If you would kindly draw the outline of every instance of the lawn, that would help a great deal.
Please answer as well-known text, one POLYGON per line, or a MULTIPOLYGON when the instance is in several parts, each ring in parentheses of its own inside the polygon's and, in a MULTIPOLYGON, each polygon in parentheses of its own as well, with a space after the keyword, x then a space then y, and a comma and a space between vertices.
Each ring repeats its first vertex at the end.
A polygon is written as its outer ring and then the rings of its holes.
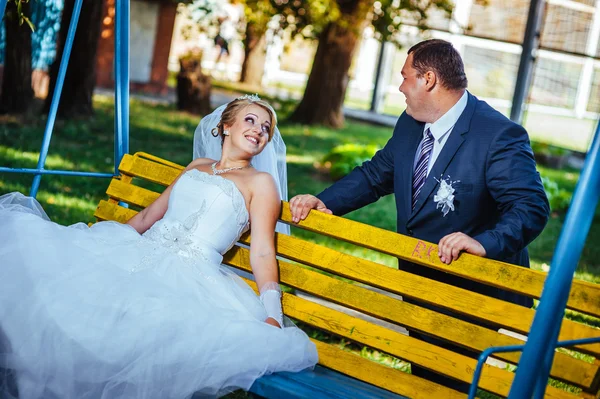
MULTIPOLYGON (((383 146, 390 136, 391 128, 373 126, 347 120, 346 127, 337 130, 321 127, 310 127, 285 123, 285 117, 290 109, 291 103, 280 103, 280 129, 287 145, 289 188, 290 197, 299 193, 318 193, 333 182, 317 167, 324 155, 337 145, 354 142, 383 146)), ((111 172, 113 167, 113 103, 111 98, 96 95, 95 102, 96 116, 87 119, 57 122, 46 167, 50 169, 67 169, 106 172, 111 172)), ((176 111, 172 106, 151 104, 131 100, 130 152, 145 151, 181 164, 186 164, 191 160, 193 134, 200 117, 176 111)), ((52 219, 63 224, 94 221, 92 215, 99 200, 106 197, 104 192, 109 182, 105 179, 57 176, 43 176, 38 198, 52 219)), ((21 119, 0 116, 0 165, 14 167, 35 167, 46 118, 40 116, 21 119)), ((595 210, 595 218, 576 273, 576 278, 600 284, 600 208, 595 210)), ((564 220, 564 213, 554 213, 544 232, 530 246, 532 267, 539 270, 547 270, 564 220)), ((389 196, 371 205, 350 214, 349 218, 390 230, 395 230, 395 207, 393 197, 389 196)), ((5 173, 0 175, 0 195, 12 191, 28 193, 32 176, 5 173)), ((561 188, 572 192, 579 176, 578 170, 556 170, 539 167, 541 174, 556 181, 561 188)), ((331 240, 328 246, 395 267, 395 260, 391 257, 331 240)), ((293 234, 324 244, 324 238, 317 238, 303 231, 294 230, 293 234)), ((594 325, 600 324, 595 320, 573 314, 573 317, 594 325)))

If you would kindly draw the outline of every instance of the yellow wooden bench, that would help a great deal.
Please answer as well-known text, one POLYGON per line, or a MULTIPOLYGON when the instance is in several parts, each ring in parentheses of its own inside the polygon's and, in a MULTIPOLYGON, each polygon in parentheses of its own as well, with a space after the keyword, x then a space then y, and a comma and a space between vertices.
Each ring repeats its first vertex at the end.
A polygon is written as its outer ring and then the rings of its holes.
MULTIPOLYGON (((300 296, 284 292, 283 305, 285 315, 330 334, 467 383, 471 382, 477 360, 413 338, 399 331, 397 325, 480 352, 489 347, 522 344, 518 338, 496 331, 500 329, 526 335, 535 314, 534 310, 436 282, 306 241, 293 236, 277 235, 276 242, 282 284, 308 294, 300 296), (423 307, 401 301, 400 296, 408 297, 490 323, 496 327, 494 331, 423 307), (310 295, 321 300, 311 300, 310 295)), ((361 356, 338 345, 315 340, 321 363, 314 371, 294 374, 284 373, 263 377, 253 386, 252 391, 266 397, 314 398, 325 397, 353 398, 360 397, 462 398, 466 395, 361 356)), ((449 266, 438 260, 436 245, 342 218, 313 211, 308 218, 299 224, 300 228, 460 276, 535 298, 539 297, 547 274, 466 254, 449 266)), ((135 208, 147 207, 160 194, 148 188, 148 181, 164 186, 171 184, 183 167, 145 153, 124 156, 120 166, 121 176, 112 179, 107 191, 109 199, 100 202, 95 213, 97 219, 124 222, 136 213, 135 208), (131 204, 129 208, 119 206, 119 202, 131 204)), ((580 389, 574 393, 550 385, 545 395, 549 398, 597 398, 600 382, 600 344, 591 344, 574 350, 557 352, 551 371, 551 378, 580 389)), ((567 308, 600 318, 600 286, 580 281, 574 281, 567 308)), ((514 374, 508 369, 486 364, 479 382, 479 388, 503 397, 508 395, 514 374)), ((600 330, 565 318, 560 333, 560 340, 596 337, 600 330)), ((235 245, 225 256, 224 263, 251 272, 248 249, 235 245)), ((498 353, 495 358, 509 364, 518 364, 520 353, 498 353)), ((291 218, 288 204, 284 203, 280 220, 290 223, 291 218)), ((251 238, 248 233, 239 241, 247 245, 251 238)))

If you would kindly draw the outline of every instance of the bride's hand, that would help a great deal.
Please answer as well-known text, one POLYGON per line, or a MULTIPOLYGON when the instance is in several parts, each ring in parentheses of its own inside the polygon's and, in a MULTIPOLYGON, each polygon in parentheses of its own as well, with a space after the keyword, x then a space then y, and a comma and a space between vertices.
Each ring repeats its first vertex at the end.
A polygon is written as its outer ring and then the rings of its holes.
POLYGON ((265 320, 266 323, 276 327, 281 328, 280 324, 273 318, 269 317, 265 320))

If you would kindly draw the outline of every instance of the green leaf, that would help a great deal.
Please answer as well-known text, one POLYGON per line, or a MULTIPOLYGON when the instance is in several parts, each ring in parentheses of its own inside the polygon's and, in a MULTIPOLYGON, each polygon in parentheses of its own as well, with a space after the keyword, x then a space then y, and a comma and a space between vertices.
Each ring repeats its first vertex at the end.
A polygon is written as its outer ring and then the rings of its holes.
POLYGON ((33 33, 35 31, 35 27, 34 25, 30 20, 30 19, 24 16, 22 16, 22 19, 27 23, 33 33))
POLYGON ((29 27, 32 31, 35 31, 35 27, 34 25, 25 14, 24 14, 22 5, 25 4, 29 3, 29 0, 12 0, 16 6, 17 10, 17 16, 19 23, 20 27, 21 26, 26 22, 29 27))

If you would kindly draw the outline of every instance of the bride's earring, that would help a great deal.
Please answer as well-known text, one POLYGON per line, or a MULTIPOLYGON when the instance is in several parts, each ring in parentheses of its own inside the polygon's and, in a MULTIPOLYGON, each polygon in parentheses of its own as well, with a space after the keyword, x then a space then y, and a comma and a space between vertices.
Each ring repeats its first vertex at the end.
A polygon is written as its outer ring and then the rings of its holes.
POLYGON ((223 135, 228 136, 229 134, 229 130, 224 130, 223 133, 223 135))

